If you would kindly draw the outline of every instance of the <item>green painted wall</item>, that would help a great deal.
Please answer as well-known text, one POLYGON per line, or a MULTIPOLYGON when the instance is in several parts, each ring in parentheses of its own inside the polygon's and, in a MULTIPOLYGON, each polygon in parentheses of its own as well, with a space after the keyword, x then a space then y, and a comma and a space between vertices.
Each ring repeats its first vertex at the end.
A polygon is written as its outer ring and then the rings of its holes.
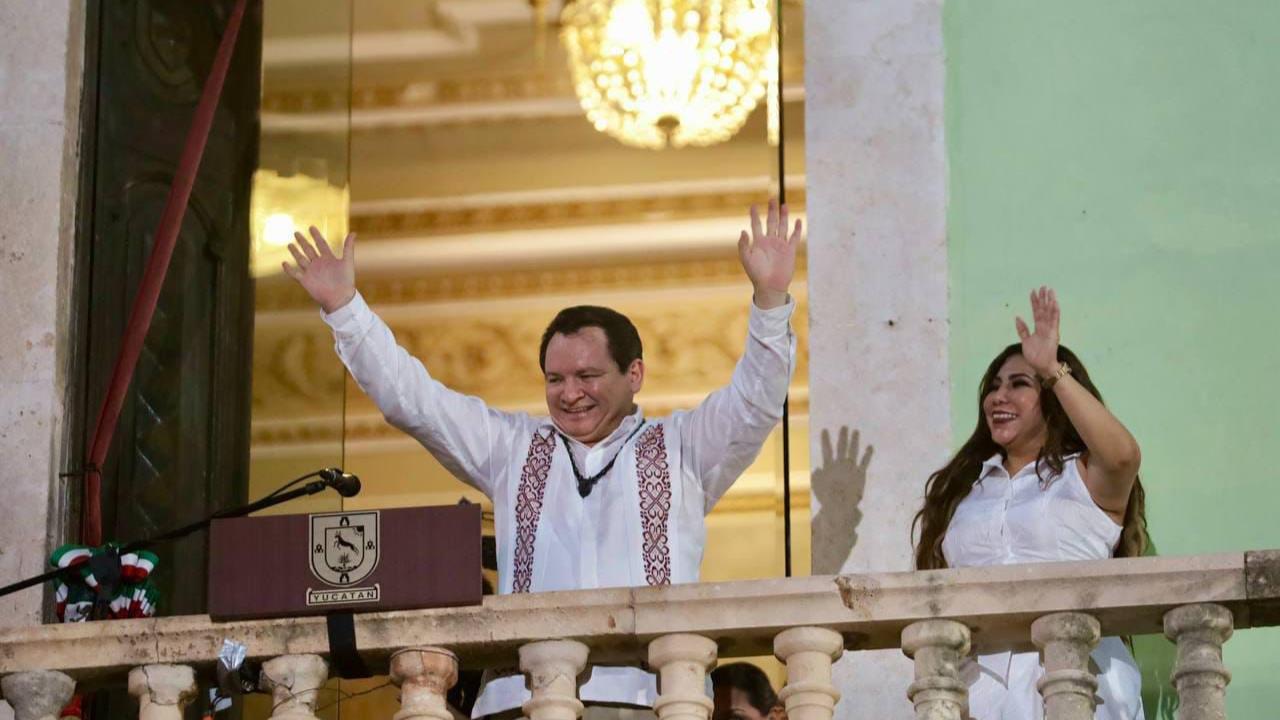
MULTIPOLYGON (((976 385, 987 361, 1014 338, 1012 315, 1027 312, 1027 290, 1043 282, 1057 287, 1063 307, 1063 340, 1082 356, 1110 404, 1142 442, 1150 528, 1161 555, 1280 547, 1280 283, 1280 3, 1275 0, 1034 0, 947 0, 944 23, 947 63, 946 130, 950 169, 949 236, 955 441, 961 442, 976 422, 976 385)), ((1226 660, 1235 675, 1228 693, 1232 719, 1273 718, 1280 701, 1276 654, 1280 631, 1239 632, 1227 645, 1226 660)), ((1164 640, 1139 641, 1139 656, 1152 675, 1167 673, 1164 640)), ((1147 682, 1148 699, 1162 689, 1168 677, 1147 682)))

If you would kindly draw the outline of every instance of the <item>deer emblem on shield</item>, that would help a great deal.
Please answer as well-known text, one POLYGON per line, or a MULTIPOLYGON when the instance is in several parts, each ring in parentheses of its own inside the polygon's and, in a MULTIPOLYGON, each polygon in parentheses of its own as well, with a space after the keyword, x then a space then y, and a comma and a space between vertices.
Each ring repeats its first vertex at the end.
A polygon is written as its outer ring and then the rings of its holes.
POLYGON ((311 558, 310 563, 313 574, 328 585, 347 586, 355 584, 369 576, 377 565, 379 542, 379 513, 375 511, 362 512, 314 514, 310 516, 311 521, 310 536, 311 558))

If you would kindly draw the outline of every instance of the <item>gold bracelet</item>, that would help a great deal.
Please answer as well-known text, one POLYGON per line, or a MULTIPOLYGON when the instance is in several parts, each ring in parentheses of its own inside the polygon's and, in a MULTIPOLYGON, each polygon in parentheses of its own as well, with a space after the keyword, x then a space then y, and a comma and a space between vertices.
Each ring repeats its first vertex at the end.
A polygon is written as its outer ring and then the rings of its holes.
POLYGON ((1043 388, 1050 389, 1063 377, 1072 373, 1072 369, 1067 363, 1060 363, 1057 371, 1048 377, 1044 378, 1042 381, 1043 388))

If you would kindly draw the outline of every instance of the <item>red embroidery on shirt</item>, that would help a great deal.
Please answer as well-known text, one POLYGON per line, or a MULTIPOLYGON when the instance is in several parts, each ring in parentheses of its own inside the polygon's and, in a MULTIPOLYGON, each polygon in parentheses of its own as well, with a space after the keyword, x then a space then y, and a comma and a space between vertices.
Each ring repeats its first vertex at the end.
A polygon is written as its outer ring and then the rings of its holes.
POLYGON ((532 576, 535 541, 542 508, 547 479, 556 443, 553 431, 544 437, 536 430, 532 438, 528 454, 522 470, 515 506, 517 530, 513 567, 514 575, 512 593, 529 592, 532 576))
POLYGON ((643 533, 646 579, 649 585, 660 585, 671 584, 671 566, 668 536, 668 525, 671 506, 671 492, 670 473, 664 439, 663 425, 657 424, 642 434, 636 446, 637 475, 643 533))

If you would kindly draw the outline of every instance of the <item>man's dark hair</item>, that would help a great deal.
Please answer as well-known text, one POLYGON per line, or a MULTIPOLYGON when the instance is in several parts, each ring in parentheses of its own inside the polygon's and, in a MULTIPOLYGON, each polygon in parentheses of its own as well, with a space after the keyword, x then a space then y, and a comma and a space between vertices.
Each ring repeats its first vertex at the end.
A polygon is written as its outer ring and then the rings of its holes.
POLYGON ((713 686, 717 688, 725 686, 738 689, 746 695, 748 703, 763 715, 767 715, 779 703, 768 676, 757 666, 743 662, 736 662, 716 667, 711 674, 713 686))
POLYGON ((634 360, 642 359, 642 344, 636 328, 626 316, 606 307, 582 305, 566 308, 560 311, 547 327, 541 339, 539 357, 540 367, 545 374, 546 351, 552 337, 557 334, 571 335, 589 327, 599 327, 604 332, 609 352, 621 372, 626 372, 634 360))

